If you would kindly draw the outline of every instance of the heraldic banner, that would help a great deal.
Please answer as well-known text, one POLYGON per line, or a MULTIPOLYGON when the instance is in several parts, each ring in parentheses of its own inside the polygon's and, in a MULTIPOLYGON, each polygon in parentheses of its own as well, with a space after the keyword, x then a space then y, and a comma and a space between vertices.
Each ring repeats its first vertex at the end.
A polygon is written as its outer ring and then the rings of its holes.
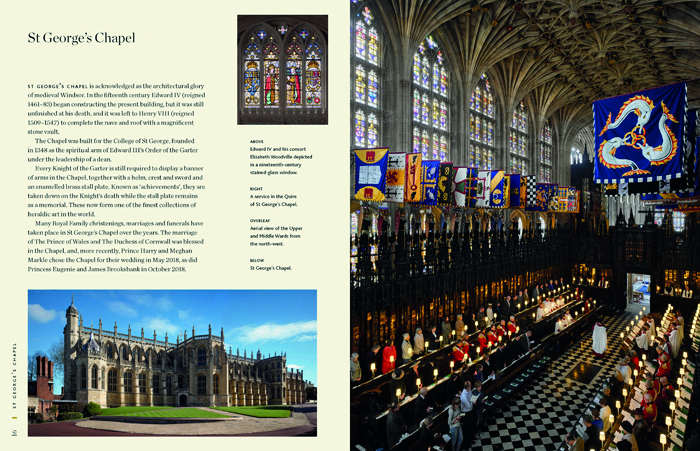
POLYGON ((388 164, 386 178, 385 201, 396 203, 404 203, 404 197, 406 166, 406 153, 398 153, 390 152, 388 156, 388 164))
POLYGON ((535 193, 535 202, 533 206, 528 205, 526 209, 530 211, 547 212, 549 203, 549 198, 550 188, 549 184, 545 183, 537 183, 534 191, 535 193))
POLYGON ((509 203, 510 188, 509 185, 509 177, 505 174, 503 170, 491 170, 490 195, 490 200, 489 207, 494 208, 509 208, 509 203))
POLYGON ((437 205, 438 196, 437 195, 437 190, 438 176, 440 168, 440 160, 422 160, 421 183, 421 195, 422 199, 420 204, 428 206, 433 206, 437 205))
POLYGON ((486 208, 490 207, 491 193, 490 191, 491 187, 491 177, 492 171, 488 170, 479 170, 478 172, 476 194, 476 208, 486 208))
POLYGON ((684 145, 686 128, 687 90, 685 82, 673 85, 597 101, 593 103, 595 150, 595 183, 616 183, 623 182, 637 183, 676 179, 684 176, 684 145))
POLYGON ((520 195, 521 191, 521 174, 509 174, 510 184, 510 208, 522 208, 521 203, 521 199, 520 195))
POLYGON ((440 163, 437 188, 438 204, 443 205, 451 206, 453 199, 452 193, 453 171, 453 163, 449 162, 440 163))
POLYGON ((549 205, 547 211, 552 212, 559 211, 559 198, 558 200, 559 193, 558 188, 558 184, 548 184, 549 188, 549 205))
POLYGON ((356 191, 355 196, 356 200, 380 202, 385 199, 384 191, 386 182, 386 177, 388 158, 388 148, 374 148, 370 149, 359 149, 355 150, 355 187, 356 191))
POLYGON ((406 155, 405 173, 406 183, 404 193, 404 201, 416 203, 421 200, 421 184, 422 162, 422 153, 411 153, 406 155))

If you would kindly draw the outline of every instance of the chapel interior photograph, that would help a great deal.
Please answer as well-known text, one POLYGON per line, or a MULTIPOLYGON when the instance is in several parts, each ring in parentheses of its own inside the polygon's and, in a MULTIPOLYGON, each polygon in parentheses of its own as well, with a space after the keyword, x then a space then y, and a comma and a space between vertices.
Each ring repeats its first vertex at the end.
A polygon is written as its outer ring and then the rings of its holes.
POLYGON ((698 450, 700 441, 698 381, 694 379, 700 343, 698 324, 700 292, 700 119, 700 2, 657 0, 588 1, 514 0, 350 0, 350 351, 350 443, 352 450, 578 450, 698 450))

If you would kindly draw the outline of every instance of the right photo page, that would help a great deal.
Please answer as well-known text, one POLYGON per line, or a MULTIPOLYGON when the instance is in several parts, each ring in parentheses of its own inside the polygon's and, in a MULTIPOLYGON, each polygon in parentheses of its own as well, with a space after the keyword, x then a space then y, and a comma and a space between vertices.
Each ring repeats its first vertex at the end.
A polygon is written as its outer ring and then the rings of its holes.
POLYGON ((700 277, 700 165, 700 120, 700 43, 700 9, 697 2, 622 2, 350 0, 350 96, 350 445, 354 450, 634 450, 697 449, 700 433, 694 375, 700 343, 700 330, 696 331, 700 277))

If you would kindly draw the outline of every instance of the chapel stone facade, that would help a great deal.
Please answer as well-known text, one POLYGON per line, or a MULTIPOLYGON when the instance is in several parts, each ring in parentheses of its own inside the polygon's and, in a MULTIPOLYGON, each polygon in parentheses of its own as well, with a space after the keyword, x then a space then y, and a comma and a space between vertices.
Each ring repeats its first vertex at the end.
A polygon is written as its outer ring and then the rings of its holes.
POLYGON ((116 322, 113 331, 104 330, 101 318, 98 328, 83 327, 83 320, 73 302, 66 311, 66 325, 64 329, 64 370, 65 398, 78 400, 77 409, 81 410, 90 401, 105 407, 132 406, 239 406, 304 403, 306 383, 303 378, 303 371, 288 370, 286 352, 264 358, 260 350, 254 357, 253 352, 226 351, 223 328, 220 335, 213 335, 210 325, 207 334, 197 335, 193 326, 191 337, 184 334, 183 340, 177 338, 175 343, 170 343, 166 332, 164 341, 158 340, 155 330, 152 337, 146 337, 142 328, 139 335, 133 335, 130 326, 126 334, 118 332, 116 322))

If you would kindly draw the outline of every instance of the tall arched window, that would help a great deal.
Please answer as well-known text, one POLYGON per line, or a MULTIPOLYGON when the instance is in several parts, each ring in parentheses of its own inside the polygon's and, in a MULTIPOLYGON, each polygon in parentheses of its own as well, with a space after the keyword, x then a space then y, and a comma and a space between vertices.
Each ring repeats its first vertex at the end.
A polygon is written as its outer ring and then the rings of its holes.
POLYGON ((124 387, 124 391, 125 393, 129 393, 133 392, 133 382, 132 375, 131 371, 128 371, 124 372, 124 382, 123 380, 124 387))
POLYGON ((493 92, 486 74, 482 74, 477 86, 473 92, 470 101, 470 138, 469 142, 470 150, 470 166, 485 169, 491 169, 493 164, 495 123, 494 120, 494 99, 493 92))
POLYGON ((206 387, 207 379, 206 375, 198 375, 197 378, 197 394, 200 395, 205 395, 206 393, 206 387))
POLYGON ((218 374, 214 374, 213 381, 213 394, 219 394, 219 383, 220 377, 218 374))
POLYGON ((582 155, 581 151, 577 148, 572 146, 571 151, 570 160, 570 164, 578 164, 582 163, 582 155))
POLYGON ((117 370, 115 369, 110 369, 108 373, 108 391, 111 392, 116 392, 117 390, 117 370))
POLYGON ((97 389, 98 387, 98 367, 94 364, 91 369, 91 388, 93 389, 97 389))
POLYGON ((197 351, 197 365, 200 366, 205 366, 206 364, 206 348, 204 347, 199 347, 197 351))
POLYGON ((413 85, 412 89, 413 101, 413 152, 421 152, 424 159, 446 161, 448 153, 448 136, 447 138, 449 109, 448 102, 448 70, 445 66, 444 57, 437 42, 429 35, 418 47, 413 59, 413 85))
POLYGON ((354 74, 354 81, 351 95, 354 130, 352 141, 355 147, 377 147, 379 143, 380 130, 379 123, 379 105, 381 60, 380 49, 380 40, 378 27, 371 9, 362 2, 357 0, 351 0, 351 18, 353 27, 351 61, 351 67, 354 74))
POLYGON ((139 373, 138 387, 138 392, 141 393, 146 393, 146 375, 144 372, 140 372, 142 373, 139 373))
POLYGON ((166 394, 168 395, 172 395, 173 391, 172 390, 172 377, 171 375, 167 375, 166 378, 166 394))
POLYGON ((528 120, 523 101, 515 108, 515 109, 513 113, 510 130, 510 145, 511 171, 514 173, 526 174, 527 168, 529 161, 527 154, 527 130, 528 120))
POLYGON ((154 374, 152 380, 152 390, 153 394, 157 395, 160 394, 160 375, 158 374, 154 374))
POLYGON ((80 388, 82 389, 86 389, 87 387, 87 370, 85 366, 83 364, 81 367, 81 381, 80 388))
POLYGON ((122 345, 122 358, 124 361, 128 361, 130 356, 130 353, 128 347, 125 346, 127 345, 122 345))
POLYGON ((262 22, 250 23, 250 18, 244 18, 239 21, 239 34, 241 59, 239 63, 240 76, 242 83, 239 93, 239 123, 327 123, 327 89, 326 24, 317 23, 322 16, 315 16, 307 22, 291 18, 270 19, 262 22))
POLYGON ((539 181, 545 183, 550 183, 551 179, 551 169, 552 163, 551 159, 552 153, 552 134, 550 122, 548 119, 542 128, 540 136, 540 168, 539 181))

